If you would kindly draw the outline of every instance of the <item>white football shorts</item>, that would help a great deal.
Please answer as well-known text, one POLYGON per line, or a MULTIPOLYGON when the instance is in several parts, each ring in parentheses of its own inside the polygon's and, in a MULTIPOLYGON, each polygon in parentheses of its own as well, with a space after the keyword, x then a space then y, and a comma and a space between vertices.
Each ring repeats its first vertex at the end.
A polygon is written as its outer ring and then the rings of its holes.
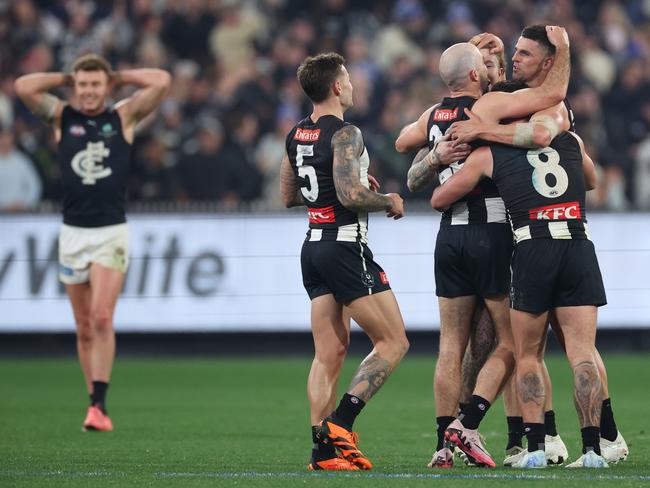
POLYGON ((62 224, 59 236, 59 279, 66 284, 81 284, 89 281, 90 263, 97 263, 105 267, 117 270, 123 273, 127 271, 129 262, 128 227, 126 223, 92 228, 76 227, 62 224))

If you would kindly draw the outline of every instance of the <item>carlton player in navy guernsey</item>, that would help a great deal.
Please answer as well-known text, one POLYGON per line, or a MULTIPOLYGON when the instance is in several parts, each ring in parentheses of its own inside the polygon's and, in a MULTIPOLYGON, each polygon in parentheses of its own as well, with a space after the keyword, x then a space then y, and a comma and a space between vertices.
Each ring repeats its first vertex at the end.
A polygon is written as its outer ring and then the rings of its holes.
MULTIPOLYGON (((509 266, 512 239, 502 200, 492 182, 480 182, 468 196, 462 196, 443 214, 436 244, 434 271, 441 319, 440 351, 434 378, 438 442, 430 467, 448 467, 452 465, 452 451, 444 447, 445 430, 454 421, 458 406, 461 380, 461 363, 469 337, 472 316, 477 300, 484 302, 495 324, 498 343, 478 378, 476 388, 468 406, 471 412, 485 412, 499 393, 514 367, 514 357, 508 310, 509 266)), ((412 149, 414 145, 423 142, 416 127, 426 123, 426 140, 430 150, 423 159, 416 158, 408 174, 409 189, 418 190, 437 177, 442 186, 462 165, 462 160, 438 171, 441 161, 437 148, 445 136, 444 132, 456 120, 466 118, 465 110, 479 105, 497 119, 527 115, 560 102, 565 97, 569 74, 568 39, 563 29, 549 26, 555 42, 562 44, 560 62, 554 64, 545 82, 537 88, 513 93, 490 93, 482 95, 487 88, 486 68, 477 47, 468 43, 455 44, 442 54, 440 62, 440 72, 452 95, 423 113, 413 129, 401 134, 396 146, 404 139, 403 148, 412 149)), ((464 428, 457 420, 452 427, 468 441, 459 447, 480 464, 494 467, 494 462, 485 450, 475 428, 464 428)), ((481 422, 478 415, 465 415, 472 424, 481 422)))
POLYGON ((310 407, 313 447, 308 470, 348 470, 371 469, 372 464, 359 449, 353 423, 360 411, 384 383, 408 349, 403 321, 386 273, 374 260, 367 243, 367 212, 385 211, 388 217, 399 218, 403 215, 403 202, 398 194, 378 194, 368 175, 369 156, 359 129, 343 121, 343 113, 352 106, 352 85, 342 57, 334 52, 307 58, 299 67, 297 75, 302 88, 313 103, 313 113, 298 123, 287 136, 285 157, 281 167, 281 193, 286 206, 308 206, 309 229, 301 253, 303 283, 311 301, 311 319, 315 348, 315 354, 308 380, 307 390, 310 407), (343 397, 336 408, 338 377, 348 349, 350 316, 362 327, 373 343, 374 349, 361 363, 343 397))
POLYGON ((590 240, 584 211, 585 191, 595 186, 595 170, 578 135, 563 131, 553 139, 549 147, 529 150, 500 145, 479 148, 468 157, 462 169, 434 192, 431 202, 437 208, 444 208, 471 189, 484 177, 493 178, 510 214, 516 243, 512 264, 511 317, 516 349, 518 390, 528 439, 528 451, 516 467, 545 467, 543 414, 544 392, 540 350, 544 340, 549 310, 555 311, 566 342, 568 358, 574 371, 576 407, 582 428, 583 454, 571 467, 607 467, 600 453, 600 409, 602 398, 602 386, 595 357, 595 338, 597 307, 606 303, 604 288, 593 244, 590 240))
POLYGON ((16 93, 33 113, 54 129, 58 147, 58 157, 63 183, 63 223, 59 237, 60 280, 64 283, 72 305, 77 331, 77 347, 80 361, 90 398, 90 403, 82 430, 111 431, 114 426, 106 411, 106 398, 115 352, 115 335, 113 327, 113 314, 128 265, 128 232, 125 214, 125 200, 131 149, 136 124, 155 109, 170 85, 170 74, 158 69, 138 69, 113 72, 108 62, 100 56, 89 54, 76 59, 71 73, 35 73, 18 78, 15 83, 16 93), (111 107, 105 104, 112 87, 131 83, 139 88, 133 95, 111 107), (72 84, 74 91, 74 103, 68 104, 47 91, 72 84))

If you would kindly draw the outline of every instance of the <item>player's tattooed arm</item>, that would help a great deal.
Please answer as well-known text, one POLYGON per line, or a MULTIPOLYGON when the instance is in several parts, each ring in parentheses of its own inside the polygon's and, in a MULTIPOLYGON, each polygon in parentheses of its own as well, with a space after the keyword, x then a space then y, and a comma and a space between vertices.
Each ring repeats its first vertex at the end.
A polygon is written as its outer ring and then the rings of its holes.
POLYGON ((23 102, 39 119, 48 124, 57 124, 59 120, 65 104, 61 99, 47 92, 50 90, 67 85, 71 85, 73 81, 72 75, 63 73, 34 73, 28 75, 22 76, 17 79, 14 84, 15 92, 23 102))
POLYGON ((338 199, 346 208, 357 212, 362 211, 370 212, 382 210, 390 211, 393 207, 393 200, 389 196, 371 191, 363 186, 360 179, 360 161, 364 148, 364 144, 360 130, 352 125, 347 125, 337 131, 332 138, 333 162, 333 177, 338 199))
POLYGON ((306 204, 300 190, 298 182, 292 168, 288 157, 285 153, 281 164, 280 177, 280 186, 282 201, 287 208, 297 206, 302 206, 306 204))
POLYGON ((391 373, 393 368, 389 362, 380 356, 377 352, 372 352, 360 365, 352 380, 348 389, 348 393, 357 397, 366 402, 380 389, 391 373))
POLYGON ((600 426, 600 420, 602 401, 602 384, 599 376, 597 367, 593 361, 584 361, 574 366, 574 400, 578 414, 581 428, 589 426, 600 426))
POLYGON ((447 165, 465 158, 471 153, 471 147, 467 144, 456 144, 445 137, 437 142, 434 148, 430 151, 427 146, 423 148, 417 153, 407 174, 407 186, 411 192, 420 191, 437 177, 440 165, 447 165))

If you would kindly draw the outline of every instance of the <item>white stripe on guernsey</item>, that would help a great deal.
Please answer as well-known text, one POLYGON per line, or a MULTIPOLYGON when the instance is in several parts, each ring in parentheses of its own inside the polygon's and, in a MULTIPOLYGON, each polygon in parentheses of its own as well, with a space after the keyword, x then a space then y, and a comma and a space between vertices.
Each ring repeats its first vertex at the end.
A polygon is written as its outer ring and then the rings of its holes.
POLYGON ((322 229, 311 229, 310 237, 309 241, 320 241, 322 237, 322 229))
MULTIPOLYGON (((364 278, 367 273, 367 269, 365 259, 363 254, 364 252, 362 243, 359 243, 360 249, 360 254, 362 262, 362 263, 364 278)), ((368 287, 368 294, 371 295, 372 293, 372 288, 368 287)))
POLYGON ((507 222, 505 205, 501 197, 489 197, 485 198, 485 202, 487 215, 487 223, 505 223, 507 222))
POLYGON ((514 230, 514 233, 515 239, 517 243, 522 241, 525 240, 531 239, 530 227, 528 225, 524 226, 514 230))
POLYGON ((583 222, 584 231, 586 236, 588 240, 592 240, 591 239, 588 229, 588 226, 586 222, 583 222))
POLYGON ((370 162, 368 152, 366 147, 364 145, 364 151, 359 159, 360 167, 360 182, 366 189, 370 188, 368 177, 368 170, 370 162))
POLYGON ((571 233, 568 228, 568 223, 565 221, 554 221, 548 223, 548 228, 552 238, 555 239, 572 239, 571 233))
MULTIPOLYGON (((359 215, 359 224, 349 224, 338 228, 336 240, 346 242, 357 242, 357 240, 366 243, 367 241, 366 237, 367 233, 367 224, 361 220, 361 215, 359 215)), ((367 214, 366 217, 367 220, 367 214)))
POLYGON ((464 225, 469 224, 469 214, 467 202, 461 202, 453 204, 452 208, 451 217, 451 225, 464 225))

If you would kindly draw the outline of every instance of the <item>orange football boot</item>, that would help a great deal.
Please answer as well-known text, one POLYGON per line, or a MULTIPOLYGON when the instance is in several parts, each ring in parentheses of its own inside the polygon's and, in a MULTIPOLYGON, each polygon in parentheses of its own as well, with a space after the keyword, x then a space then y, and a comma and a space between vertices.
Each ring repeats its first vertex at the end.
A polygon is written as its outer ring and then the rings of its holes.
POLYGON ((342 427, 334 423, 328 417, 321 422, 320 427, 323 438, 323 442, 332 444, 340 453, 344 459, 363 470, 371 470, 372 464, 357 447, 359 439, 357 434, 342 427))
POLYGON ((348 470, 359 470, 359 468, 354 464, 341 457, 337 457, 333 458, 319 461, 312 459, 306 468, 310 471, 323 470, 339 470, 343 471, 348 470))
POLYGON ((91 431, 113 431, 113 425, 111 420, 97 405, 93 405, 88 408, 86 417, 84 421, 82 429, 84 432, 91 431))

